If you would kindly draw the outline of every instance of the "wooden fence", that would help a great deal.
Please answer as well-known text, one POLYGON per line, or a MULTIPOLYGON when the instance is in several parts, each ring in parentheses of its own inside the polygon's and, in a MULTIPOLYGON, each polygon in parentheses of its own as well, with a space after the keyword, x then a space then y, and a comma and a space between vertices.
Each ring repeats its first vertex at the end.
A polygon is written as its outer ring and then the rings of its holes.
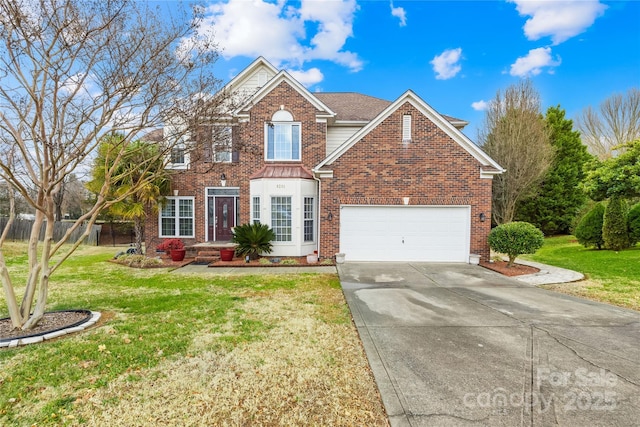
MULTIPOLYGON (((28 240, 30 236, 34 220, 27 220, 15 219, 9 230, 8 240, 28 240)), ((54 225, 54 240, 59 241, 64 235, 74 224, 73 222, 61 221, 56 221, 54 225)), ((102 226, 94 224, 88 236, 84 239, 83 244, 92 245, 97 245, 100 240, 100 235, 102 226)), ((68 242, 73 243, 79 239, 86 230, 86 225, 84 223, 72 233, 68 242)), ((3 231, 8 221, 8 218, 0 218, 0 232, 3 231)), ((43 240, 45 231, 45 224, 43 224, 40 231, 40 240, 43 240)))

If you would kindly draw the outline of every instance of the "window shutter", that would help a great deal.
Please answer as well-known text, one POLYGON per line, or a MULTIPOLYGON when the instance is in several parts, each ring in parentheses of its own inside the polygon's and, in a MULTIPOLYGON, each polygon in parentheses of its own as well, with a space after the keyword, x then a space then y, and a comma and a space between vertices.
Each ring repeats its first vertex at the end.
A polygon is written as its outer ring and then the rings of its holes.
POLYGON ((403 115, 402 128, 402 141, 405 142, 411 142, 412 137, 411 132, 412 119, 411 115, 403 115))
POLYGON ((212 147, 208 146, 205 146, 203 152, 203 159, 205 163, 210 163, 213 161, 212 156, 212 147))

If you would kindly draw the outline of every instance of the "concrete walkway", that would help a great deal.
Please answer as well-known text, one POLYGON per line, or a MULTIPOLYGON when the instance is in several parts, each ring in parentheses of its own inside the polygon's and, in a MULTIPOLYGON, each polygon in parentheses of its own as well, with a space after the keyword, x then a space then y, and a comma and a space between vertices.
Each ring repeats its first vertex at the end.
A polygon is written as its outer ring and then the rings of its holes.
MULTIPOLYGON (((481 267, 464 264, 389 263, 346 263, 338 266, 341 284, 363 344, 392 426, 635 426, 640 418, 640 313, 544 290, 523 281, 508 278, 481 267)), ((538 281, 554 280, 566 272, 551 271, 536 275, 538 281)))
POLYGON ((315 266, 311 267, 307 266, 267 267, 254 266, 250 267, 209 267, 206 265, 187 264, 186 266, 173 270, 172 273, 177 274, 190 274, 231 275, 251 275, 282 274, 318 273, 327 274, 336 274, 337 271, 335 266, 315 266))
POLYGON ((537 273, 527 275, 515 276, 514 279, 532 285, 541 285, 563 283, 568 283, 578 281, 584 279, 584 275, 578 272, 562 268, 535 262, 518 259, 517 263, 538 268, 540 271, 537 273))

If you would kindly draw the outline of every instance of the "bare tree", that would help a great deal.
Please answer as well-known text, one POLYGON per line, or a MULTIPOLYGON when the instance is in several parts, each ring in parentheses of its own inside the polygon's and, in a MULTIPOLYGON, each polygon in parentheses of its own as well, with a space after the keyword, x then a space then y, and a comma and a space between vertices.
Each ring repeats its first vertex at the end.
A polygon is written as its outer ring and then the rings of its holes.
POLYGON ((484 129, 480 131, 479 139, 485 151, 507 170, 504 174, 494 176, 493 183, 492 218, 497 225, 513 221, 518 203, 535 192, 536 187, 550 166, 553 159, 553 149, 550 143, 550 132, 543 119, 541 112, 540 97, 530 81, 526 80, 516 85, 509 86, 503 94, 499 91, 486 112, 484 129))
POLYGON ((596 156, 601 160, 606 160, 614 155, 615 150, 623 149, 622 145, 640 138, 640 88, 631 88, 624 94, 614 94, 603 101, 597 110, 590 106, 583 110, 577 120, 577 126, 582 135, 582 140, 592 154, 596 156))
MULTIPOLYGON (((17 303, 17 297, 2 250, 6 235, 0 236, 0 275, 12 323, 17 328, 28 329, 37 324, 45 312, 50 277, 82 241, 65 246, 71 233, 83 224, 92 225, 101 211, 125 198, 147 182, 142 180, 115 198, 107 197, 117 165, 130 143, 151 131, 165 126, 166 118, 185 123, 196 115, 201 94, 215 93, 218 85, 211 68, 217 56, 210 41, 197 34, 202 10, 185 11, 168 19, 163 13, 135 0, 0 0, 0 153, 15 146, 15 157, 10 161, 0 158, 0 178, 24 197, 36 213, 27 251, 29 272, 21 304, 17 303), (97 194, 94 202, 60 241, 53 242, 55 199, 67 177, 73 173, 80 175, 105 134, 117 132, 123 135, 122 141, 112 153, 104 184, 97 194), (44 240, 39 242, 39 230, 45 224, 44 240)), ((188 138, 189 126, 174 127, 171 141, 165 140, 159 155, 165 157, 175 142, 188 138)))

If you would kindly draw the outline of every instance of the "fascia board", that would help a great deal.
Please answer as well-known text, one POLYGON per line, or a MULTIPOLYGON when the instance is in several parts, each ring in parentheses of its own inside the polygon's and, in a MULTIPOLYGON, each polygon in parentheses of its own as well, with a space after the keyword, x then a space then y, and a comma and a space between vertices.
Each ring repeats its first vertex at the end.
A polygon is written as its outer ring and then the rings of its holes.
POLYGON ((290 85, 308 101, 319 111, 317 116, 330 118, 335 117, 336 113, 314 96, 307 89, 291 76, 286 71, 282 70, 265 85, 260 89, 246 102, 237 109, 233 114, 242 115, 246 110, 250 110, 251 106, 258 102, 282 82, 286 82, 290 85))
POLYGON ((240 83, 245 79, 259 67, 262 65, 270 69, 274 74, 278 74, 278 70, 271 63, 267 61, 264 57, 260 56, 250 64, 243 70, 226 84, 223 87, 218 93, 224 93, 224 91, 229 90, 236 86, 240 83))

